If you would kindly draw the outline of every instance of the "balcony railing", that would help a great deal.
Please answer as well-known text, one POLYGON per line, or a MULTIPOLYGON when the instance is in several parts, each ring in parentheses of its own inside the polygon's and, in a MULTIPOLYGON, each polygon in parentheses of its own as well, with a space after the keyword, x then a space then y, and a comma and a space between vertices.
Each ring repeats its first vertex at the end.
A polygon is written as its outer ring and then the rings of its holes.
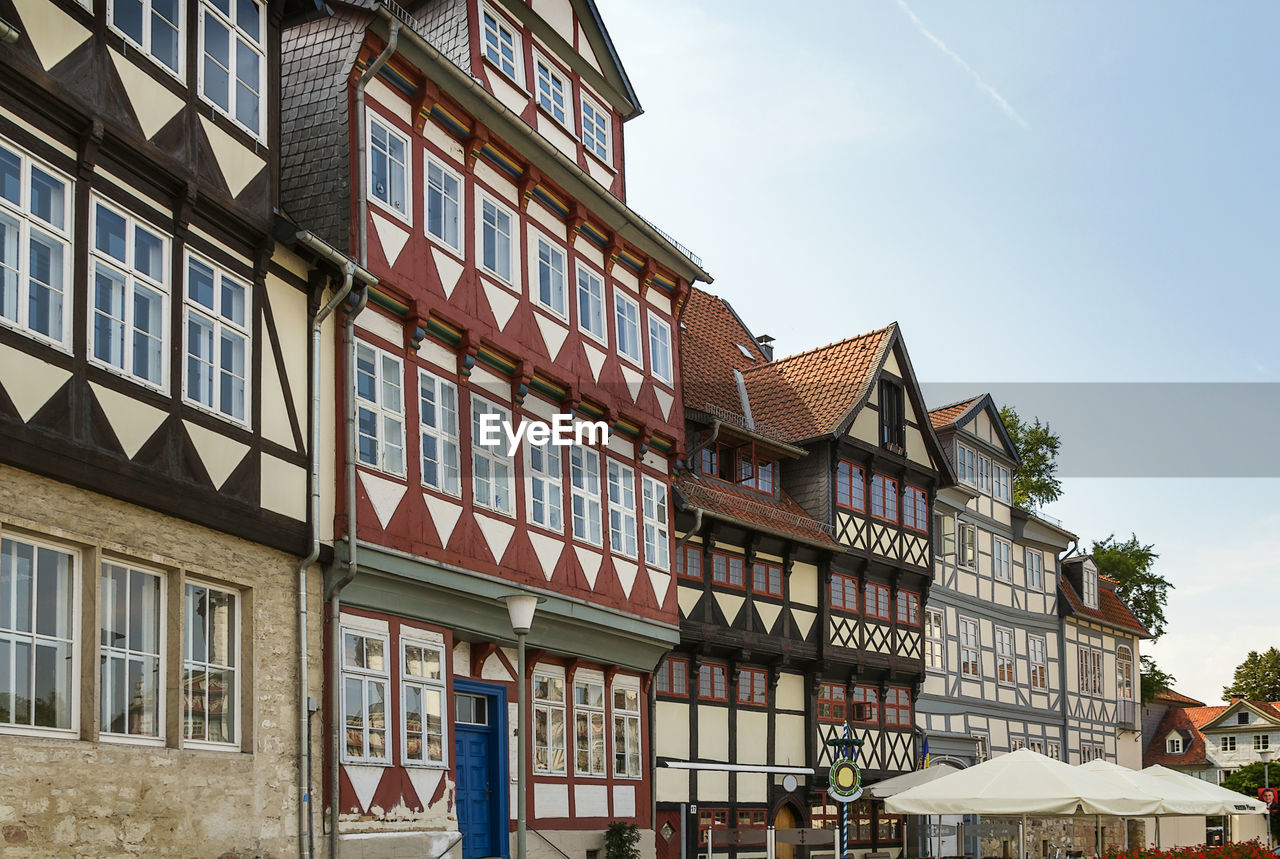
POLYGON ((1137 724, 1137 702, 1130 700, 1117 700, 1115 722, 1116 726, 1123 730, 1136 730, 1137 724))

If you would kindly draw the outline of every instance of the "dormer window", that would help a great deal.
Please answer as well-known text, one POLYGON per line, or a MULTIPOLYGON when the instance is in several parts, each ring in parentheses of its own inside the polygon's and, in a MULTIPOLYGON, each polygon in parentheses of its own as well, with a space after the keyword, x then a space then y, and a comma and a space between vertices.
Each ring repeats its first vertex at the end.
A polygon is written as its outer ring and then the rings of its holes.
POLYGON ((882 379, 880 383, 880 410, 881 446, 902 453, 905 449, 905 416, 902 386, 892 381, 882 379))
POLYGON ((1099 593, 1098 574, 1096 570, 1086 565, 1083 570, 1083 596, 1085 604, 1089 608, 1097 609, 1099 605, 1099 593))
POLYGON ((1183 740, 1180 736, 1170 735, 1166 741, 1166 751, 1170 754, 1181 754, 1183 751, 1183 740))

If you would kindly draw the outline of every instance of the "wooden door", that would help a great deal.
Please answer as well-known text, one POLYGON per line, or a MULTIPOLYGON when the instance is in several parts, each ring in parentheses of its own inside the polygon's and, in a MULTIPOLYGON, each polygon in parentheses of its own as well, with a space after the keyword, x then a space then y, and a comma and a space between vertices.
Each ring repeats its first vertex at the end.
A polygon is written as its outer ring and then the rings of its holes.
MULTIPOLYGON (((786 829, 799 828, 800 823, 791 805, 782 805, 776 813, 774 823, 775 829, 786 829)), ((776 859, 797 859, 797 845, 777 843, 775 849, 776 859)))

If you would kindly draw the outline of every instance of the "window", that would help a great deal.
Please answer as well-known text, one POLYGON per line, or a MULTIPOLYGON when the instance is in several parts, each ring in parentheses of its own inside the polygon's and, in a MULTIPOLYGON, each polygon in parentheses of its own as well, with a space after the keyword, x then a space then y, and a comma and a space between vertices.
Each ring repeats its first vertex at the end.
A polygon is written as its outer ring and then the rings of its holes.
POLYGON ((610 459, 608 463, 608 477, 610 538, 611 550, 630 558, 638 557, 636 525, 635 474, 632 468, 610 459))
POLYGON ((974 451, 962 445, 957 445, 957 475, 960 481, 976 486, 976 455, 974 451))
POLYGON ((1116 659, 1116 669, 1117 699, 1122 702, 1127 701, 1132 702, 1134 698, 1134 663, 1132 651, 1128 646, 1121 646, 1117 648, 1116 659))
POLYGON ((1225 752, 1233 752, 1237 750, 1237 738, 1234 736, 1226 736, 1221 739, 1221 750, 1225 752))
POLYGON ((669 569, 670 563, 669 554, 670 548, 668 516, 667 489, 666 484, 647 475, 642 475, 642 488, 645 552, 645 564, 663 570, 669 569))
POLYGON ((1061 759, 1060 747, 1059 743, 1053 742, 1049 742, 1046 746, 1046 755, 1052 759, 1057 760, 1061 759))
POLYGON ((1170 754, 1180 754, 1183 750, 1183 737, 1170 735, 1166 741, 1166 752, 1170 754))
POLYGON ((261 138, 264 132, 261 126, 266 60, 265 54, 266 6, 251 0, 200 0, 200 33, 202 64, 200 72, 202 96, 244 129, 261 138))
POLYGON ((980 642, 978 622, 967 618, 960 618, 960 647, 961 675, 971 677, 981 677, 981 668, 979 658, 980 642))
POLYGON ((1096 743, 1081 743, 1081 763, 1087 763, 1093 760, 1105 760, 1105 748, 1102 744, 1096 743))
POLYGON ((422 464, 422 481, 424 485, 454 496, 460 495, 460 459, 457 391, 455 384, 419 369, 419 411, 422 464))
POLYGON ((997 464, 993 464, 993 497, 1008 503, 1012 503, 1010 476, 1010 470, 1003 466, 997 464))
POLYGON ((945 642, 943 624, 943 612, 939 609, 926 609, 925 616, 925 664, 927 669, 945 670, 945 642))
POLYGON ((1249 724, 1249 716, 1248 712, 1243 711, 1237 713, 1237 725, 1245 725, 1249 724))
POLYGON ((247 386, 250 336, 248 306, 250 287, 202 258, 189 253, 187 259, 187 285, 185 301, 186 347, 187 355, 185 389, 187 398, 209 409, 243 423, 247 420, 247 386))
POLYGON ((481 253, 480 264, 482 269, 510 285, 514 283, 512 256, 513 217, 510 211, 503 207, 487 196, 483 196, 481 204, 481 253))
POLYGON ((737 818, 737 823, 738 827, 763 827, 767 825, 767 811, 763 810, 739 810, 737 818))
POLYGON ((620 291, 615 291, 615 329, 619 354, 638 366, 644 366, 639 333, 639 305, 620 291))
POLYGON ((1030 668, 1030 684, 1032 689, 1041 690, 1048 690, 1047 675, 1047 643, 1045 638, 1041 636, 1028 636, 1028 649, 1030 668))
POLYGON ((845 460, 839 460, 837 467, 837 479, 836 500, 838 506, 860 511, 865 510, 865 500, 864 473, 862 467, 845 460))
POLYGON ((486 698, 482 696, 455 692, 454 698, 455 702, 455 722, 460 724, 483 725, 488 725, 488 710, 486 698))
POLYGON ((1083 586, 1083 597, 1086 606, 1096 609, 1099 604, 1099 593, 1098 572, 1086 565, 1082 568, 1083 586))
POLYGON ((160 738, 164 727, 164 676, 162 666, 165 618, 164 579, 161 575, 111 562, 104 562, 101 571, 100 617, 100 730, 104 733, 135 737, 160 738))
POLYGON ((873 476, 871 490, 871 512, 873 516, 891 522, 898 522, 898 486, 896 480, 878 474, 873 476))
POLYGON ((902 524, 908 528, 923 533, 927 532, 929 524, 929 517, 927 496, 925 492, 915 487, 906 486, 904 490, 902 516, 902 524))
POLYGON ((855 614, 859 610, 858 601, 858 585, 857 580, 851 577, 838 574, 833 574, 831 578, 831 607, 855 614))
POLYGON ((1026 744, 1027 748, 1039 754, 1045 754, 1044 741, 1042 740, 1029 740, 1026 744))
POLYGON ((888 586, 872 583, 867 583, 865 591, 865 600, 864 611, 867 616, 887 621, 890 620, 890 609, 889 590, 888 586))
POLYGON ((533 698, 533 742, 534 772, 544 774, 564 774, 566 765, 565 736, 565 677, 535 671, 532 676, 533 698))
POLYGON ((857 685, 853 687, 851 701, 850 720, 855 723, 878 724, 879 720, 879 693, 876 687, 857 685))
POLYGON ((107 17, 110 27, 181 79, 183 54, 181 37, 184 18, 182 0, 109 0, 107 17))
POLYGON ((389 761, 389 752, 386 740, 387 687, 389 679, 389 667, 386 660, 387 641, 385 635, 343 628, 343 717, 345 730, 344 761, 389 761))
POLYGON ((577 269, 578 304, 578 325, 581 330, 602 343, 607 343, 607 336, 603 314, 603 300, 604 292, 603 281, 599 276, 579 265, 577 269))
POLYGON ((556 532, 563 532, 562 505, 562 469, 560 447, 548 442, 541 445, 527 443, 528 459, 528 515, 532 523, 556 532))
POLYGON ((743 668, 738 670, 737 702, 745 704, 759 706, 768 706, 768 675, 766 671, 753 668, 743 668))
POLYGON ((821 683, 815 705, 817 718, 820 722, 838 723, 845 723, 847 711, 845 686, 831 683, 821 683))
POLYGON ((991 494, 992 488, 991 458, 979 454, 977 462, 977 481, 978 489, 987 494, 991 494))
POLYGON ((602 542, 602 517, 599 454, 594 450, 574 444, 570 449, 571 496, 574 538, 599 546, 602 542))
POLYGON ((1079 647, 1078 652, 1079 683, 1081 694, 1099 696, 1103 694, 1102 683, 1102 651, 1087 647, 1079 647))
POLYGON ((574 680, 575 774, 591 776, 606 776, 604 685, 602 681, 589 680, 574 680))
POLYGON ((71 278, 70 180, 6 143, 0 143, 0 319, 21 330, 61 345, 70 345, 68 328, 71 319, 68 290, 71 278))
POLYGON ((658 694, 683 697, 687 697, 689 691, 688 686, 688 677, 689 663, 685 659, 673 657, 666 657, 659 666, 656 679, 656 690, 658 694))
POLYGON ((709 462, 704 456, 704 464, 712 467, 714 473, 716 465, 720 467, 718 477, 765 494, 773 495, 776 469, 775 461, 757 451, 755 444, 751 443, 735 449, 722 445, 718 445, 709 462), (736 472, 732 467, 736 461, 736 472))
POLYGON ((972 524, 961 522, 958 526, 958 538, 959 560, 960 566, 972 569, 976 567, 976 527, 972 524))
POLYGON ((91 352, 94 359, 148 385, 159 388, 165 384, 165 364, 167 333, 167 302, 169 294, 169 239, 136 219, 99 201, 95 201, 93 215, 92 289, 94 309, 90 325, 91 352))
POLYGON ((676 576, 701 581, 702 579, 702 550, 700 546, 686 546, 677 547, 675 555, 676 576))
POLYGON ((744 559, 737 557, 717 552, 712 554, 712 579, 714 583, 739 588, 745 588, 744 571, 744 559))
POLYGON ((909 729, 913 727, 913 717, 910 691, 906 688, 894 687, 888 687, 885 692, 884 713, 886 726, 895 726, 909 729))
POLYGON ((1253 735, 1253 747, 1254 751, 1265 751, 1270 749, 1270 735, 1268 734, 1253 735))
POLYGON ((571 89, 563 75, 551 64, 535 53, 534 62, 536 82, 536 103, 562 125, 572 126, 573 117, 567 108, 567 94, 571 89))
POLYGON ((1014 656, 1014 634, 1011 629, 995 627, 996 647, 996 671, 998 683, 1012 685, 1016 682, 1014 656))
POLYGON ((997 537, 993 537, 993 575, 998 579, 1006 581, 1012 581, 1012 575, 1011 544, 1007 541, 997 537))
POLYGON ((371 114, 368 118, 369 175, 368 180, 368 192, 371 200, 378 203, 402 220, 408 221, 411 217, 407 203, 407 189, 410 185, 409 172, 409 144, 408 139, 371 114))
POLYGON ((401 638, 401 651, 402 746, 405 765, 442 765, 446 763, 445 753, 443 712, 445 696, 444 661, 443 647, 439 644, 401 638))
POLYGON ((881 445, 902 452, 905 447, 905 417, 902 385, 883 378, 880 382, 880 411, 881 445))
POLYGON ((711 809, 699 804, 698 810, 699 830, 699 844, 705 844, 707 836, 706 831, 711 828, 727 827, 729 816, 727 809, 711 809))
POLYGON ((977 762, 981 763, 989 759, 990 755, 990 748, 989 737, 985 734, 975 734, 971 735, 975 743, 975 755, 977 762))
POLYGON ((402 364, 399 358, 365 343, 356 343, 356 380, 358 459, 360 463, 397 476, 405 475, 404 438, 404 408, 402 392, 402 364))
POLYGON ((940 558, 956 555, 956 521, 954 515, 935 512, 933 516, 933 542, 935 555, 940 558))
POLYGON ((704 663, 699 666, 699 698, 703 700, 727 702, 727 670, 725 665, 704 663))
POLYGON ((752 589, 755 594, 783 598, 782 570, 779 565, 763 562, 754 562, 752 568, 752 589))
POLYGON ((514 469, 505 445, 500 439, 497 444, 486 446, 474 442, 480 437, 481 418, 485 415, 496 415, 501 423, 510 424, 510 412, 473 394, 472 400, 473 502, 478 506, 510 516, 513 511, 513 497, 514 469))
POLYGON ((483 34, 482 50, 485 57, 508 77, 518 83, 520 79, 519 69, 520 65, 520 42, 514 30, 501 18, 486 7, 481 10, 483 34))
POLYGON ((920 596, 915 593, 899 590, 896 601, 896 622, 915 626, 920 626, 920 596))
POLYGON ((1025 552, 1025 557, 1027 581, 1027 587, 1033 590, 1044 591, 1044 560, 1042 550, 1027 548, 1025 552))
POLYGON ((610 150, 610 137, 611 115, 594 101, 584 94, 581 101, 582 125, 582 139, 586 150, 606 163, 611 163, 610 150))
POLYGON ((0 725, 27 728, 73 729, 74 696, 78 689, 76 642, 73 637, 78 585, 75 555, 57 548, 15 538, 0 539, 0 725))
POLYGON ((565 275, 566 257, 564 251, 539 236, 537 240, 538 263, 536 300, 539 305, 562 318, 567 319, 565 288, 565 275))
POLYGON ((426 230, 428 235, 433 237, 458 254, 462 253, 461 222, 462 198, 461 194, 462 180, 458 174, 428 154, 425 159, 426 181, 425 194, 426 230))
POLYGON ((187 583, 185 589, 184 612, 184 737, 189 743, 238 744, 238 719, 239 703, 238 670, 239 605, 236 593, 194 583, 187 583))
POLYGON ((668 324, 654 315, 648 314, 649 351, 651 368, 654 376, 668 384, 673 383, 671 339, 670 328, 668 324))

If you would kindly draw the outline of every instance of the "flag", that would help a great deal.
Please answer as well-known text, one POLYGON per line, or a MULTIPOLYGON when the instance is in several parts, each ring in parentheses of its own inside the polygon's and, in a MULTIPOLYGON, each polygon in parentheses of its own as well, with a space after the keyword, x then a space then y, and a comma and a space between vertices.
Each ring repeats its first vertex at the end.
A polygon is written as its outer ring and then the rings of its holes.
POLYGON ((922 769, 928 768, 930 763, 929 740, 927 736, 925 736, 921 744, 920 767, 922 769))

